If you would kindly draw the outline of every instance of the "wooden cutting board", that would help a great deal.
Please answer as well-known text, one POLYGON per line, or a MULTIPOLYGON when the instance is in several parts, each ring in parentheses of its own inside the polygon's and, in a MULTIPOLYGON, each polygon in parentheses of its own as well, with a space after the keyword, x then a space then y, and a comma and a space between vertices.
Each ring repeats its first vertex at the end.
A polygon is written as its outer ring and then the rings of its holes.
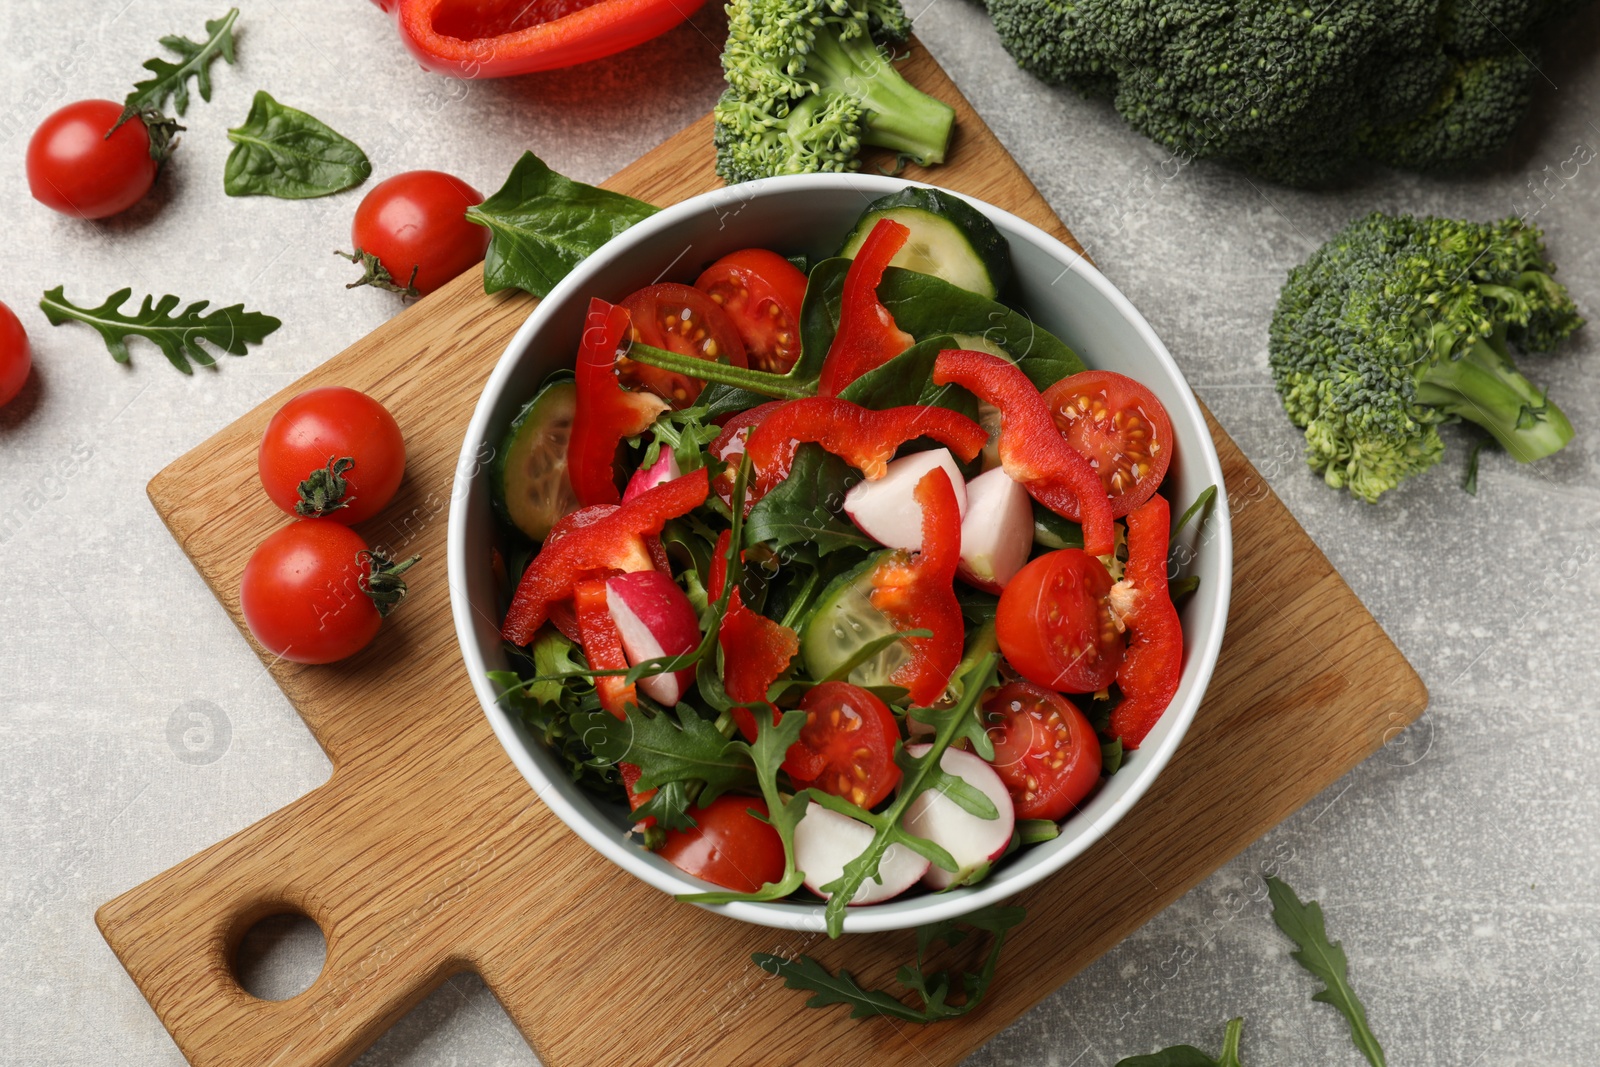
MULTIPOLYGON (((314 385, 341 384, 373 394, 395 414, 407 437, 409 467, 400 494, 385 514, 360 528, 369 540, 424 559, 408 576, 413 594, 365 653, 332 669, 263 660, 331 758, 331 780, 291 805, 102 906, 96 916, 104 936, 192 1064, 288 1067, 346 1064, 451 973, 477 971, 548 1067, 652 1063, 714 1064, 870 1062, 878 1066, 954 1064, 1380 746, 1424 709, 1427 694, 1414 672, 1225 432, 1211 421, 1234 509, 1236 575, 1227 638, 1206 701, 1177 756, 1139 805, 1079 861, 1021 897, 1031 917, 1012 938, 988 1002, 962 1020, 919 1029, 884 1020, 850 1021, 844 1008, 814 1010, 748 962, 751 951, 807 952, 881 985, 912 955, 911 934, 852 935, 840 941, 750 926, 675 902, 604 861, 541 804, 496 741, 471 691, 451 623, 445 568, 445 514, 460 444, 482 384, 534 301, 522 294, 484 295, 476 270, 420 302, 173 463, 151 481, 148 494, 170 530, 239 626, 238 580, 251 548, 285 520, 259 488, 254 453, 266 420, 290 396, 314 385), (242 934, 261 918, 286 911, 307 914, 326 934, 326 966, 309 990, 284 1002, 257 1001, 237 984, 231 962, 242 934)), ((909 173, 1003 206, 1077 246, 1061 221, 927 53, 918 48, 904 67, 910 80, 959 109, 949 166, 909 173)), ((716 186, 707 117, 614 176, 606 185, 662 206, 716 186)))

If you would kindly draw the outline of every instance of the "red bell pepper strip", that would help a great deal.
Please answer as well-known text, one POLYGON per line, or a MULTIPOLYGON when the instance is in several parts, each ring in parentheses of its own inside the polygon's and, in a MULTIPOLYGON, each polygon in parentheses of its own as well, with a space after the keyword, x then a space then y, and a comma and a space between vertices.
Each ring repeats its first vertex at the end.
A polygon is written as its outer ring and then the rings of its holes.
POLYGON ((814 397, 786 402, 766 415, 747 440, 746 450, 753 468, 751 504, 786 478, 799 443, 814 442, 862 471, 868 481, 881 478, 899 446, 924 435, 945 444, 965 462, 975 458, 987 440, 987 433, 974 421, 947 408, 911 405, 876 411, 838 398, 814 397))
MULTIPOLYGON (((735 587, 730 596, 729 606, 720 627, 718 638, 723 656, 723 685, 728 697, 738 704, 765 702, 768 691, 799 650, 799 639, 794 631, 753 611, 742 603, 741 591, 735 587)), ((708 582, 708 593, 714 599, 720 598, 726 579, 730 531, 724 530, 718 540, 708 582)), ((733 707, 730 714, 746 740, 755 741, 758 730, 755 718, 749 708, 733 707)), ((775 722, 777 710, 769 705, 775 722)))
POLYGON ((571 597, 579 581, 617 569, 614 561, 627 556, 644 536, 659 534, 666 520, 683 515, 705 502, 710 487, 705 469, 700 469, 652 488, 596 520, 561 537, 549 539, 524 572, 502 626, 502 636, 516 645, 526 645, 549 615, 552 605, 571 597))
POLYGON ((627 310, 593 298, 588 309, 576 364, 576 404, 567 455, 569 483, 583 505, 617 504, 622 497, 616 485, 615 465, 617 448, 623 438, 644 432, 670 404, 650 393, 625 389, 619 382, 615 368, 617 351, 631 325, 627 310))
POLYGON ((909 228, 891 219, 880 218, 855 256, 845 278, 839 324, 820 373, 818 396, 835 397, 856 379, 909 348, 915 339, 899 329, 891 315, 878 298, 877 289, 887 266, 909 237, 909 228))
POLYGON ((950 478, 942 468, 933 468, 918 483, 913 496, 922 509, 923 549, 914 555, 897 550, 872 572, 870 602, 900 630, 929 629, 932 637, 904 639, 912 657, 891 676, 895 684, 907 687, 914 702, 927 707, 943 694, 962 657, 964 642, 964 620, 953 582, 960 556, 961 514, 950 478))
MULTIPOLYGON (((604 579, 588 579, 578 583, 574 595, 581 644, 591 670, 626 670, 629 666, 619 632, 608 610, 606 585, 604 579)), ((626 706, 637 703, 636 686, 625 684, 624 676, 606 675, 595 678, 596 689, 603 708, 619 719, 626 719, 626 706)), ((632 811, 654 796, 654 790, 636 794, 634 785, 641 773, 637 765, 625 762, 617 764, 632 811)), ((645 819, 645 825, 653 824, 654 819, 645 819)))
POLYGON ((1060 515, 1083 525, 1084 551, 1099 557, 1114 551, 1113 511, 1104 487, 1091 463, 1065 441, 1039 391, 1016 365, 994 354, 963 350, 945 350, 937 356, 933 374, 934 384, 958 384, 1000 410, 1002 422, 998 444, 1002 468, 1014 479, 1025 486, 1033 498, 1060 515))
POLYGON ((1170 704, 1181 680, 1183 645, 1181 625, 1168 587, 1169 505, 1157 494, 1127 516, 1129 557, 1123 584, 1127 592, 1113 591, 1113 604, 1125 599, 1127 607, 1119 614, 1132 635, 1116 678, 1124 696, 1112 713, 1110 727, 1128 749, 1136 749, 1170 704))
MULTIPOLYGON (((615 574, 652 569, 667 569, 669 565, 665 560, 665 553, 656 537, 636 538, 624 543, 619 553, 606 568, 596 573, 595 577, 608 577, 615 574)), ((595 505, 572 512, 555 522, 543 543, 548 545, 576 530, 580 530, 617 511, 617 505, 595 505)), ((580 641, 577 618, 572 605, 564 600, 550 604, 549 620, 559 631, 573 641, 580 641)))
POLYGON ((462 3, 457 0, 375 0, 382 9, 395 15, 404 44, 425 69, 458 78, 485 78, 509 76, 576 65, 632 48, 669 30, 695 12, 704 0, 535 0, 525 3, 462 3))

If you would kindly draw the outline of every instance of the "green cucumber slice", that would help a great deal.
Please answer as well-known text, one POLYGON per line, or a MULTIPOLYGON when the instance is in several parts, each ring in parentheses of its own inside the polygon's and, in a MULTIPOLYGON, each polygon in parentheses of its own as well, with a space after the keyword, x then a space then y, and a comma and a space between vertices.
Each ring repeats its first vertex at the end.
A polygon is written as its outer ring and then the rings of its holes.
MULTIPOLYGON (((862 647, 872 641, 896 633, 896 628, 870 601, 872 571, 893 551, 886 550, 874 554, 861 564, 837 578, 824 590, 801 629, 801 656, 809 674, 818 680, 827 677, 849 662, 862 647)), ((896 641, 876 656, 852 670, 845 680, 864 687, 893 685, 892 676, 911 656, 904 643, 896 641)))
POLYGON ((494 458, 491 472, 492 500, 499 515, 535 541, 544 541, 553 523, 579 506, 567 474, 567 451, 576 404, 576 386, 571 380, 560 380, 546 385, 516 416, 494 458))
POLYGON ((842 247, 840 255, 852 259, 880 218, 889 217, 909 228, 909 239, 889 264, 933 276, 993 300, 1010 279, 1011 265, 1007 241, 983 214, 960 198, 935 189, 910 187, 871 202, 842 247))

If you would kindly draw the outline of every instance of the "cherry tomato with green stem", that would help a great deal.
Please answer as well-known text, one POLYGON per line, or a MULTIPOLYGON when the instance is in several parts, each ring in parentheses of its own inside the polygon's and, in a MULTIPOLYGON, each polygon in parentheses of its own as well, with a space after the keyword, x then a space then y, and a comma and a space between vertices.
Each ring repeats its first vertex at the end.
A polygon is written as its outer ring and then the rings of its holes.
POLYGON ((152 156, 150 135, 142 119, 135 117, 117 126, 124 106, 109 100, 85 100, 69 104, 47 117, 34 133, 27 147, 26 168, 30 190, 35 200, 65 215, 94 220, 123 212, 144 197, 155 180, 159 166, 152 156))
POLYGON ((388 278, 382 277, 368 264, 368 275, 355 284, 373 284, 403 292, 414 289, 416 295, 426 295, 483 260, 490 238, 489 230, 467 220, 465 211, 485 199, 476 189, 452 175, 430 169, 399 173, 375 185, 358 204, 352 226, 352 240, 358 255, 374 256, 388 278))
POLYGON ((326 517, 349 526, 376 515, 392 499, 402 479, 405 463, 404 441, 395 419, 378 401, 352 388, 321 387, 296 395, 274 414, 264 433, 258 453, 259 476, 266 493, 284 512, 305 517, 326 517))
POLYGON ((366 647, 378 632, 383 618, 405 595, 405 582, 399 577, 417 558, 395 564, 372 549, 349 527, 327 519, 301 519, 270 534, 250 557, 242 576, 240 590, 241 611, 252 634, 268 653, 297 663, 324 664, 347 658, 366 647))

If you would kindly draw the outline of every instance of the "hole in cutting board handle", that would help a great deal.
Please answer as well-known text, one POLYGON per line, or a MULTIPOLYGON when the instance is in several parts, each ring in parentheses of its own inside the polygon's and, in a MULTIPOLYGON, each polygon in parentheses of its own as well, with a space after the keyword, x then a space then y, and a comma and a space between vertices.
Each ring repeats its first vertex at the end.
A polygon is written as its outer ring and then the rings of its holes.
POLYGON ((257 920, 244 933, 232 954, 231 963, 235 978, 246 992, 260 1000, 275 1001, 287 1000, 307 990, 321 974, 326 960, 326 939, 320 927, 302 912, 286 909, 257 920))

